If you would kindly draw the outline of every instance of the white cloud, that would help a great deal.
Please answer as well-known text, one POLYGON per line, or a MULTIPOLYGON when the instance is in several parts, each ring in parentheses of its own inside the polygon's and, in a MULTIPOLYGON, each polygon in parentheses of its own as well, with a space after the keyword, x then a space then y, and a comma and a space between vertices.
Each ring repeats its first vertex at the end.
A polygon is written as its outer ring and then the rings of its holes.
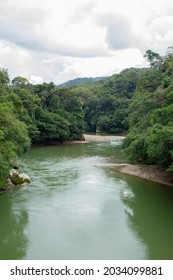
POLYGON ((154 33, 158 34, 163 37, 168 32, 173 30, 173 16, 165 15, 161 15, 161 16, 152 21, 149 27, 151 32, 154 33))
POLYGON ((144 65, 143 55, 146 49, 152 49, 159 52, 164 52, 168 46, 172 45, 173 37, 173 5, 172 0, 107 0, 36 0, 32 1, 28 0, 23 1, 19 0, 7 0, 5 1, 0 1, 0 67, 8 68, 11 78, 19 75, 31 79, 33 76, 36 82, 38 76, 41 81, 60 83, 68 79, 74 78, 78 76, 100 76, 119 71, 127 67, 144 65))
POLYGON ((107 29, 106 40, 107 43, 110 48, 116 50, 120 50, 132 48, 136 46, 137 40, 137 39, 130 26, 126 20, 117 16, 115 16, 115 18, 111 24, 109 25, 107 29))
POLYGON ((151 33, 152 39, 152 46, 157 50, 162 53, 166 52, 165 51, 165 46, 167 47, 172 46, 173 42, 173 16, 166 15, 162 15, 152 21, 148 28, 150 35, 151 33))
POLYGON ((38 76, 32 75, 31 75, 29 79, 29 82, 33 84, 42 84, 44 82, 43 78, 38 76))

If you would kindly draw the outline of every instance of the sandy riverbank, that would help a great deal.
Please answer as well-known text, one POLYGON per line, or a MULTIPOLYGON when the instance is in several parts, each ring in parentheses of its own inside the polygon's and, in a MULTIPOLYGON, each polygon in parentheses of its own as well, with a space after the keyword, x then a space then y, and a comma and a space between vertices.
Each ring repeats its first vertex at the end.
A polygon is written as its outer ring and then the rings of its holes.
POLYGON ((123 140, 124 138, 124 136, 117 136, 101 135, 92 135, 84 134, 85 141, 90 142, 90 141, 95 142, 103 142, 110 141, 119 140, 123 140))
POLYGON ((173 174, 168 173, 156 166, 137 165, 127 164, 121 166, 115 167, 115 170, 125 174, 136 176, 144 179, 157 182, 163 184, 171 186, 173 186, 173 174))
POLYGON ((95 135, 83 134, 85 140, 80 140, 82 141, 76 140, 70 141, 66 141, 65 144, 77 144, 93 142, 99 142, 116 141, 122 140, 126 137, 122 136, 118 136, 104 135, 95 135))

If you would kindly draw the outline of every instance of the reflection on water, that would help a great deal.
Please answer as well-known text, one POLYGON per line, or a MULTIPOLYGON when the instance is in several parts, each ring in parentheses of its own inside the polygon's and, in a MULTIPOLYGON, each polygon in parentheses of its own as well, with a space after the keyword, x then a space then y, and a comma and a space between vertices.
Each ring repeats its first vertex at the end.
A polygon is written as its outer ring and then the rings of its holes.
POLYGON ((121 164, 124 160, 121 148, 120 142, 113 141, 107 142, 35 148, 24 155, 21 161, 22 169, 33 179, 31 184, 8 193, 0 197, 0 259, 148 259, 173 258, 172 237, 173 230, 172 221, 172 190, 149 182, 128 176, 117 174, 109 167, 113 164, 121 164))
POLYGON ((25 209, 13 209, 13 200, 12 202, 13 197, 10 193, 6 195, 1 195, 0 198, 0 259, 10 260, 11 259, 21 259, 25 257, 28 242, 27 237, 25 233, 25 229, 28 222, 28 215, 25 209))
POLYGON ((147 245, 147 252, 146 259, 173 259, 173 244, 172 240, 173 232, 173 189, 166 186, 160 185, 143 180, 137 179, 129 178, 127 179, 129 190, 128 188, 129 195, 124 196, 122 192, 122 199, 127 207, 127 212, 128 217, 129 225, 137 234, 141 241, 142 242, 147 245))

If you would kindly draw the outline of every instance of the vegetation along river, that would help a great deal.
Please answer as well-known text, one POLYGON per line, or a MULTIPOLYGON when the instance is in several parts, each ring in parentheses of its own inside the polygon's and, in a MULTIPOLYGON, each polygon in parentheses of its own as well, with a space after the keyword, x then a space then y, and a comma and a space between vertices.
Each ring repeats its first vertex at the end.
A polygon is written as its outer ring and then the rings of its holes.
POLYGON ((24 171, 32 178, 32 184, 8 192, 0 196, 0 259, 173 259, 173 244, 172 240, 173 232, 173 188, 124 174, 116 173, 111 166, 115 164, 122 164, 124 159, 121 149, 121 141, 109 141, 107 142, 95 142, 76 144, 67 144, 55 146, 34 148, 22 156, 20 163, 24 171))

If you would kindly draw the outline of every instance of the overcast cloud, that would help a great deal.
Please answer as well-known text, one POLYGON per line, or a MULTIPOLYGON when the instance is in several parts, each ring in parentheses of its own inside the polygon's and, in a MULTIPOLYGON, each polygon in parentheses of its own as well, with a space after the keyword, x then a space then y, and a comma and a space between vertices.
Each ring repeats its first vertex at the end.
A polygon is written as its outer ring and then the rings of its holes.
POLYGON ((146 50, 151 49, 162 54, 166 52, 166 48, 173 45, 173 2, 169 0, 92 0, 27 0, 23 1, 19 0, 0 0, 0 67, 8 69, 11 79, 19 75, 27 78, 33 83, 48 82, 52 81, 57 84, 77 77, 106 76, 120 71, 125 68, 132 67, 142 67, 147 65, 143 57, 146 50))

